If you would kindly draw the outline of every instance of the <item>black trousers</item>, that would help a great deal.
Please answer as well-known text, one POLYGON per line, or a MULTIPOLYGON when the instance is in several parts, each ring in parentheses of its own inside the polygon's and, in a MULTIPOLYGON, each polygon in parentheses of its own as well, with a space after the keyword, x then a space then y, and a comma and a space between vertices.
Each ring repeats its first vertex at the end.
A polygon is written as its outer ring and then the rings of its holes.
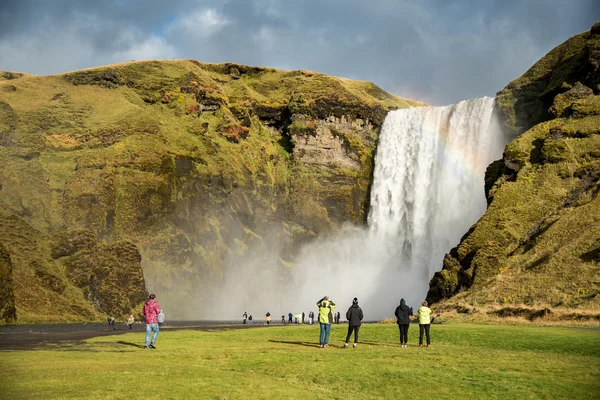
POLYGON ((426 341, 428 346, 430 343, 430 324, 419 324, 420 333, 419 338, 419 345, 422 345, 423 343, 423 334, 425 331, 426 337, 426 341))
POLYGON ((408 338, 408 333, 409 325, 407 324, 399 324, 400 338, 400 344, 407 344, 408 338))
POLYGON ((354 330, 354 343, 358 343, 358 335, 360 327, 361 326, 349 326, 347 336, 345 342, 348 343, 350 339, 352 333, 354 330))

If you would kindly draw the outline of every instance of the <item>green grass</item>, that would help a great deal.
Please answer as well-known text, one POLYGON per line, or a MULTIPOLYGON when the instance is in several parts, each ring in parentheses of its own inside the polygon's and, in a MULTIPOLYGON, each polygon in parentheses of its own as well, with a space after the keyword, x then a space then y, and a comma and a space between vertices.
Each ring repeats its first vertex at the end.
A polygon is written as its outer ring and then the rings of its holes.
POLYGON ((192 331, 162 331, 157 342, 158 349, 153 351, 139 348, 143 340, 143 333, 94 338, 83 343, 74 343, 30 351, 4 351, 0 360, 0 398, 174 398, 418 398, 437 399, 472 398, 487 399, 548 398, 591 399, 600 397, 600 331, 570 328, 446 324, 432 326, 432 348, 417 348, 418 326, 412 325, 409 332, 409 348, 403 349, 397 344, 398 330, 396 325, 364 325, 361 329, 361 342, 357 349, 342 349, 346 326, 333 326, 329 349, 317 349, 318 326, 307 326, 206 332, 192 331))

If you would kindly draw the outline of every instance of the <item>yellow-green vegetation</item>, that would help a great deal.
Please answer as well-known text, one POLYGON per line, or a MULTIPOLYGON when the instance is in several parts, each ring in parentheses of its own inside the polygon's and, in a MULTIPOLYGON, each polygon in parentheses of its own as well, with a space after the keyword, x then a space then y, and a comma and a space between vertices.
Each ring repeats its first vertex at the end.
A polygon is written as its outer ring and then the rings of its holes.
POLYGON ((111 313, 121 316, 129 314, 146 292, 137 289, 142 264, 147 285, 152 291, 211 296, 211 287, 219 285, 227 259, 244 257, 248 251, 270 253, 284 265, 291 266, 298 244, 328 232, 345 222, 361 223, 365 219, 377 131, 389 109, 421 104, 387 93, 371 83, 333 77, 309 71, 288 71, 231 64, 206 64, 191 60, 133 62, 44 77, 0 72, 0 208, 3 226, 18 225, 24 233, 20 237, 9 231, 0 233, 0 239, 10 258, 12 280, 2 278, 1 287, 13 285, 14 316, 20 321, 81 320, 111 313), (276 246, 265 238, 278 231, 276 246))
POLYGON ((399 347, 397 325, 362 325, 361 340, 357 348, 341 348, 346 332, 346 326, 333 326, 329 349, 317 348, 318 326, 275 327, 214 332, 184 331, 162 331, 158 337, 156 350, 143 350, 143 333, 97 338, 80 343, 67 343, 25 351, 3 351, 0 360, 0 395, 4 398, 100 398, 104 399, 135 398, 179 399, 184 398, 234 399, 241 398, 271 399, 290 398, 341 399, 427 399, 495 399, 518 398, 597 399, 600 394, 600 332, 596 330, 510 326, 489 326, 450 324, 432 326, 432 348, 417 348, 418 328, 414 324, 409 331, 409 348, 399 347))
POLYGON ((577 36, 560 45, 532 67, 524 76, 510 83, 498 96, 498 100, 512 118, 508 123, 516 130, 529 129, 506 146, 504 158, 489 167, 486 178, 489 206, 488 210, 444 261, 444 269, 431 280, 428 298, 433 301, 445 299, 438 309, 457 309, 469 313, 485 312, 502 316, 520 316, 530 319, 554 315, 556 319, 600 321, 600 86, 600 22, 590 31, 577 36))

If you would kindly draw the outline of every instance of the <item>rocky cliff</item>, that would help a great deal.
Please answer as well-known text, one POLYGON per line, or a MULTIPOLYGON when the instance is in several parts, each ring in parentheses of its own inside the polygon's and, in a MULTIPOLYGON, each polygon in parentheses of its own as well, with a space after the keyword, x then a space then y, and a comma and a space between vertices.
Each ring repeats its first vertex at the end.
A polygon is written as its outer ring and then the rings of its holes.
POLYGON ((298 245, 336 229, 344 222, 361 223, 365 220, 377 132, 388 110, 420 104, 391 95, 371 83, 347 80, 307 71, 287 71, 230 64, 207 64, 187 60, 135 62, 43 77, 8 72, 0 73, 0 244, 0 283, 2 290, 0 319, 28 322, 95 319, 111 313, 119 317, 137 310, 148 290, 159 292, 177 291, 182 299, 192 295, 209 297, 228 269, 240 267, 233 260, 261 252, 277 260, 283 271, 292 267, 298 245))
POLYGON ((492 164, 487 170, 486 185, 489 207, 486 213, 470 230, 444 260, 443 270, 432 278, 428 295, 429 301, 440 302, 439 309, 457 309, 469 312, 483 311, 500 316, 522 316, 531 319, 551 314, 600 319, 600 23, 596 23, 590 31, 575 36, 551 51, 521 77, 513 81, 497 95, 497 102, 506 118, 506 125, 517 137, 506 146, 504 158, 492 164))

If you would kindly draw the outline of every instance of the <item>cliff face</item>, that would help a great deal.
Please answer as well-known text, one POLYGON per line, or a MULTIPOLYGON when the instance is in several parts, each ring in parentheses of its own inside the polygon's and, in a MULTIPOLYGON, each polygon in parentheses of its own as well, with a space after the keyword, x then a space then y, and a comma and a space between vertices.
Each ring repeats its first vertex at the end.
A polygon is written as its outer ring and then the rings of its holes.
POLYGON ((432 278, 428 295, 430 301, 441 301, 440 308, 471 310, 492 306, 492 312, 502 315, 518 315, 520 311, 513 311, 524 305, 523 315, 533 318, 551 312, 547 307, 563 307, 591 311, 597 315, 600 307, 600 128, 600 22, 589 31, 575 36, 553 50, 523 75, 498 93, 497 101, 507 118, 507 127, 517 134, 525 131, 506 146, 504 158, 489 167, 486 176, 486 189, 489 207, 485 214, 462 239, 459 245, 445 256, 443 269, 432 278), (545 312, 536 314, 536 308, 545 312))
POLYGON ((287 71, 230 64, 213 65, 188 60, 135 62, 46 77, 7 73, 0 74, 0 221, 5 228, 0 238, 12 267, 2 271, 2 285, 12 285, 17 319, 24 321, 97 319, 102 314, 124 315, 137 308, 145 295, 144 280, 150 291, 178 291, 182 296, 200 292, 209 297, 211 285, 218 285, 230 258, 242 258, 250 252, 263 252, 279 259, 283 270, 291 265, 298 245, 335 229, 345 222, 360 223, 365 220, 377 131, 389 109, 419 104, 390 95, 371 83, 346 80, 306 71, 287 71))

